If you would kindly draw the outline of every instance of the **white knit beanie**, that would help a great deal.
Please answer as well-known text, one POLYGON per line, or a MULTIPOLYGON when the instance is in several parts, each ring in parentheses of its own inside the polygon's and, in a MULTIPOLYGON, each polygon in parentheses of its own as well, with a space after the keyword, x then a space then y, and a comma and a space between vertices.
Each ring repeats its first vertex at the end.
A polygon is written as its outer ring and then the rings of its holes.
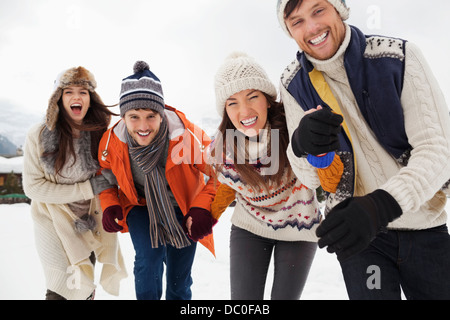
POLYGON ((252 89, 258 90, 272 96, 275 100, 277 96, 277 88, 273 85, 263 68, 252 58, 246 54, 241 52, 234 52, 227 57, 224 63, 219 69, 215 77, 216 108, 220 116, 223 116, 226 102, 228 98, 237 93, 245 90, 252 89))
MULTIPOLYGON (((340 15, 343 21, 347 20, 349 18, 350 10, 347 6, 345 0, 326 0, 334 6, 340 15)), ((286 33, 290 37, 292 37, 285 23, 284 16, 285 7, 290 0, 278 0, 277 9, 277 14, 279 22, 282 28, 286 33)))

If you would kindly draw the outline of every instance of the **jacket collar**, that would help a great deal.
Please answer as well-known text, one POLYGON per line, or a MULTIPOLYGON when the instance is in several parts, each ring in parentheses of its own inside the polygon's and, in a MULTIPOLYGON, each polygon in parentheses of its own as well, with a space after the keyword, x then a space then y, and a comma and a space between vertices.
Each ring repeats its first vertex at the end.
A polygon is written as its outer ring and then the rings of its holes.
MULTIPOLYGON (((196 132, 194 127, 187 119, 185 115, 181 112, 170 106, 166 105, 164 111, 168 121, 169 129, 169 137, 172 142, 176 142, 180 140, 183 135, 188 134, 192 135, 195 140, 198 144, 201 151, 202 151, 206 148, 203 141, 203 137, 198 137, 193 133, 196 132)), ((121 118, 108 132, 108 137, 105 149, 102 153, 102 157, 104 161, 108 153, 108 149, 111 136, 112 132, 114 132, 115 136, 122 142, 126 144, 127 143, 126 136, 126 126, 124 121, 121 118)))

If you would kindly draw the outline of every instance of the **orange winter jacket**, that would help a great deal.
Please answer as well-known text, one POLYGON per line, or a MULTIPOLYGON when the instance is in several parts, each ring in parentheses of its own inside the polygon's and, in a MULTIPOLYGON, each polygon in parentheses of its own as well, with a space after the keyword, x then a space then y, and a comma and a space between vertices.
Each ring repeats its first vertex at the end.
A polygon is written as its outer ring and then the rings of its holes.
MULTIPOLYGON (((207 164, 205 150, 211 141, 204 131, 189 121, 183 113, 171 107, 166 105, 165 112, 168 122, 170 139, 165 172, 168 184, 184 216, 193 207, 199 207, 211 211, 211 204, 214 199, 218 184, 213 177, 206 182, 204 175, 212 177, 213 173, 212 167, 207 164)), ((117 179, 119 187, 105 190, 100 195, 102 209, 115 205, 121 205, 125 217, 118 223, 124 228, 122 232, 128 232, 126 218, 130 210, 135 206, 146 206, 146 198, 139 197, 134 184, 131 168, 126 135, 126 127, 124 121, 120 120, 102 136, 99 147, 99 160, 101 168, 111 169, 117 179)), ((213 236, 212 234, 199 241, 215 255, 213 236)))

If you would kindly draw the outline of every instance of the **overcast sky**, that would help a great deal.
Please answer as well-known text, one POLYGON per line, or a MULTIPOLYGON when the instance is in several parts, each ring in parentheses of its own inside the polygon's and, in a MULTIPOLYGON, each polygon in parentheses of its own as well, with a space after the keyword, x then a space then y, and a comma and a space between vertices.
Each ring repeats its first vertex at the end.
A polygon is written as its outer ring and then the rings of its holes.
MULTIPOLYGON (((254 57, 266 70, 278 88, 278 79, 285 66, 294 59, 297 47, 293 40, 286 36, 279 26, 276 16, 276 0, 88 0, 0 0, 0 103, 11 105, 19 111, 44 115, 56 75, 64 69, 81 65, 92 71, 98 82, 98 92, 106 104, 118 103, 121 79, 131 75, 135 60, 145 60, 162 82, 166 103, 184 111, 194 122, 206 115, 216 116, 213 80, 215 73, 226 57, 233 51, 243 51, 254 57)), ((348 23, 358 27, 368 34, 379 34, 404 38, 416 43, 420 46, 435 74, 448 101, 450 101, 450 38, 447 33, 450 28, 450 0, 346 0, 351 12, 348 23)))

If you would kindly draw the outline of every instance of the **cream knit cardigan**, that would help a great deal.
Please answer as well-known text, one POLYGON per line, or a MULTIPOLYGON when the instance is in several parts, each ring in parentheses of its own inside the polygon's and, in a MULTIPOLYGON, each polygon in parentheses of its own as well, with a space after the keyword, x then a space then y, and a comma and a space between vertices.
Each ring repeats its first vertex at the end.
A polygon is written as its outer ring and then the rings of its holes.
POLYGON ((69 300, 80 299, 86 299, 96 287, 94 283, 94 267, 88 258, 94 251, 98 262, 103 263, 100 283, 105 291, 113 295, 119 295, 120 280, 127 276, 124 263, 116 233, 106 233, 102 227, 102 212, 99 199, 94 195, 89 180, 81 183, 71 184, 58 184, 56 177, 45 172, 40 160, 42 150, 39 140, 40 133, 43 125, 41 124, 33 127, 28 134, 24 151, 23 187, 26 194, 31 200, 31 212, 35 228, 36 247, 42 263, 45 275, 47 288, 61 295, 69 300), (91 200, 90 213, 95 219, 97 223, 97 230, 78 233, 74 228, 74 222, 77 218, 66 204, 81 200, 91 200))
MULTIPOLYGON (((440 190, 450 177, 450 121, 449 110, 438 84, 418 47, 410 42, 406 42, 404 85, 401 98, 405 120, 405 127, 409 142, 413 149, 407 166, 403 167, 381 146, 362 116, 350 86, 343 63, 343 56, 350 40, 350 32, 347 26, 346 40, 334 57, 325 61, 310 59, 316 69, 322 72, 340 106, 351 135, 357 166, 355 196, 365 195, 379 188, 388 192, 396 199, 403 211, 402 216, 387 226, 391 229, 401 229, 414 230, 431 228, 447 223, 447 215, 444 209, 447 201, 445 194, 440 190)), ((304 184, 311 188, 317 187, 320 183, 315 169, 310 166, 306 160, 295 157, 289 144, 288 154, 293 170, 304 184)), ((290 136, 297 127, 304 112, 282 83, 280 87, 281 96, 285 106, 287 122, 290 136)), ((386 51, 391 49, 386 47, 386 51)))

